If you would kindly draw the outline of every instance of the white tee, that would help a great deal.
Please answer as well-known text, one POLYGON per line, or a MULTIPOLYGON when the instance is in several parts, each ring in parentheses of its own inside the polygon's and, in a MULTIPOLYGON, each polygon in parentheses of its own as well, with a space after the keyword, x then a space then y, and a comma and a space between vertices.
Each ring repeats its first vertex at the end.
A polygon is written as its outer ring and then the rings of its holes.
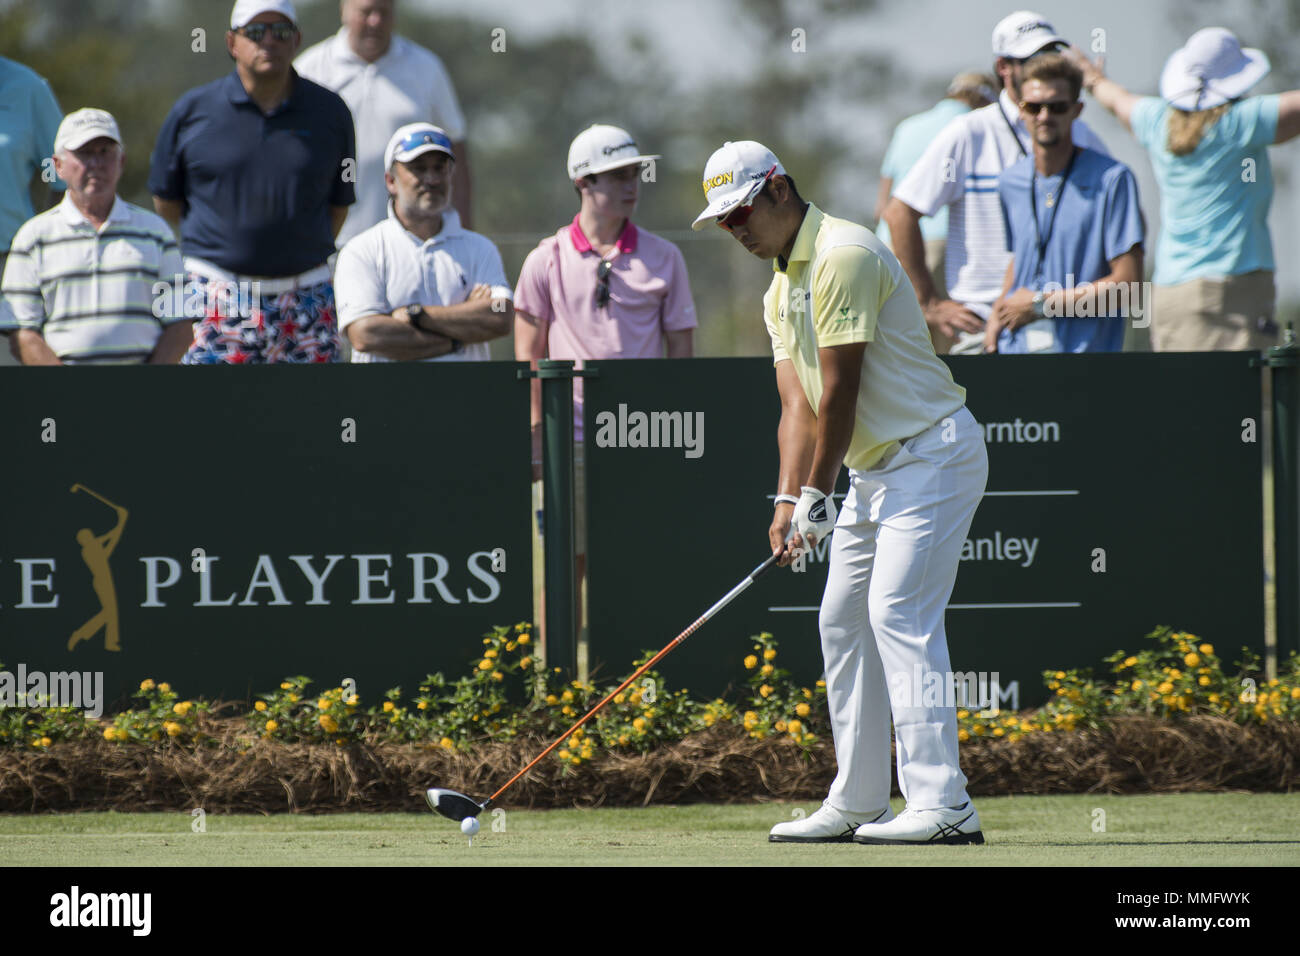
MULTIPOLYGON (((1018 108, 1004 88, 997 102, 957 117, 949 122, 894 190, 892 195, 925 216, 934 216, 943 206, 949 206, 949 223, 945 259, 945 277, 950 297, 987 320, 994 302, 1000 294, 1011 253, 1008 252, 997 184, 1000 174, 1027 153, 1032 155, 1032 143, 1018 108)), ((1074 144, 1110 156, 1104 144, 1081 120, 1071 125, 1074 144)))
MULTIPOLYGON (((476 284, 490 285, 492 298, 513 301, 513 292, 506 279, 501 257, 495 245, 486 237, 461 227, 457 211, 449 208, 443 215, 443 228, 436 236, 423 241, 405 229, 389 209, 387 218, 349 241, 338 254, 334 278, 335 299, 340 335, 353 322, 367 315, 387 315, 409 305, 446 306, 464 302, 476 284)), ((424 361, 484 361, 490 359, 488 342, 468 344, 458 353, 429 358, 424 361)), ((391 361, 380 356, 354 349, 351 361, 363 363, 391 361)))
POLYGON ((344 27, 335 36, 307 48, 293 64, 300 75, 338 93, 351 111, 355 125, 357 160, 356 197, 337 241, 339 246, 385 218, 389 198, 384 181, 383 155, 390 137, 401 126, 415 122, 430 122, 444 129, 454 143, 465 139, 465 121, 447 71, 438 55, 400 36, 394 34, 388 51, 372 65, 351 51, 344 27))

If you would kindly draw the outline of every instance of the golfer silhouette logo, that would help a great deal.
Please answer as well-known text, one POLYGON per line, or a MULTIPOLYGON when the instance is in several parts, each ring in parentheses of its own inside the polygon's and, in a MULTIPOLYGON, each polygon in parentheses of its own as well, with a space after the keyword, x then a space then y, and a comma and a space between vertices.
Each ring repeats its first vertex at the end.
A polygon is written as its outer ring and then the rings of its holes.
POLYGON ((114 510, 117 516, 116 526, 105 534, 97 535, 89 528, 82 528, 75 535, 81 547, 81 558, 91 573, 93 589, 101 604, 100 611, 74 632, 69 639, 67 647, 70 652, 80 641, 90 638, 103 628, 105 632, 105 650, 120 651, 117 598, 109 565, 109 559, 119 541, 128 516, 127 509, 112 503, 94 491, 80 484, 73 484, 71 492, 83 491, 114 510))

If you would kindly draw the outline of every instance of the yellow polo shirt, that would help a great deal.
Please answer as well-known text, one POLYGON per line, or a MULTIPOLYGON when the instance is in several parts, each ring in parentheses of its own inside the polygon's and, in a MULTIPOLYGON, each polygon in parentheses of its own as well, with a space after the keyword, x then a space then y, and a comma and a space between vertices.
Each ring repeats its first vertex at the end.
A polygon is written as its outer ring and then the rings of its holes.
POLYGON ((774 362, 791 361, 814 413, 818 410, 824 388, 817 349, 866 341, 856 409, 856 422, 844 465, 857 471, 870 468, 897 443, 921 433, 964 406, 966 391, 955 383, 947 366, 936 356, 914 290, 898 260, 870 231, 857 224, 829 216, 810 204, 784 270, 779 259, 773 261, 774 277, 764 299, 764 318, 772 343, 774 362))

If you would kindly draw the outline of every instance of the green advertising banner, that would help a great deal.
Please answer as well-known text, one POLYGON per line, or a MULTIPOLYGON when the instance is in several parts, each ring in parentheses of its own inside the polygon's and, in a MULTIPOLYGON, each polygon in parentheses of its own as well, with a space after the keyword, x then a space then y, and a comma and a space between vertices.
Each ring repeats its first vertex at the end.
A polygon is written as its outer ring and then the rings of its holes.
POLYGON ((10 673, 101 672, 109 704, 147 677, 170 681, 181 695, 240 699, 273 689, 287 675, 308 675, 320 686, 336 686, 350 678, 368 702, 398 684, 409 697, 428 672, 458 675, 481 650, 485 630, 532 618, 527 383, 517 379, 515 362, 297 367, 5 369, 0 375, 3 516, 0 520, 0 665, 10 673))
MULTIPOLYGON (((983 427, 991 467, 986 492, 969 533, 946 619, 953 671, 980 673, 1006 707, 1032 705, 1046 698, 1041 671, 1094 665, 1119 648, 1139 649, 1144 635, 1163 623, 1213 642, 1226 662, 1238 661, 1242 645, 1263 651, 1263 560, 1259 372, 1243 353, 1135 354, 948 357, 972 413, 983 427)), ((665 645, 765 557, 778 468, 776 436, 779 406, 772 364, 764 359, 598 362, 599 376, 586 379, 590 659, 606 678, 627 672, 638 653, 665 645)), ((822 672, 816 613, 826 578, 826 544, 811 552, 804 573, 775 569, 662 663, 669 685, 711 695, 744 682, 750 635, 770 630, 781 644, 779 663, 808 683, 822 672)), ((836 490, 847 491, 847 471, 836 490)))

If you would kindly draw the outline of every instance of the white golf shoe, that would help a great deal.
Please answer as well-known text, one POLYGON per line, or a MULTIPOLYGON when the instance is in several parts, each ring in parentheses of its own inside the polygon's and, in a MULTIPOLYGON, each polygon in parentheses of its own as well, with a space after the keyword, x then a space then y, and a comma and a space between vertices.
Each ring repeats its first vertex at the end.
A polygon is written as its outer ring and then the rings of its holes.
POLYGON ((968 800, 959 807, 923 810, 906 809, 893 820, 867 823, 858 828, 852 839, 856 843, 880 845, 931 844, 981 844, 985 842, 981 831, 978 813, 968 800))
POLYGON ((825 802, 821 808, 804 818, 778 824, 771 829, 768 842, 824 843, 851 842, 854 838, 854 833, 865 824, 874 826, 877 822, 895 819, 891 808, 859 814, 845 813, 825 802))

